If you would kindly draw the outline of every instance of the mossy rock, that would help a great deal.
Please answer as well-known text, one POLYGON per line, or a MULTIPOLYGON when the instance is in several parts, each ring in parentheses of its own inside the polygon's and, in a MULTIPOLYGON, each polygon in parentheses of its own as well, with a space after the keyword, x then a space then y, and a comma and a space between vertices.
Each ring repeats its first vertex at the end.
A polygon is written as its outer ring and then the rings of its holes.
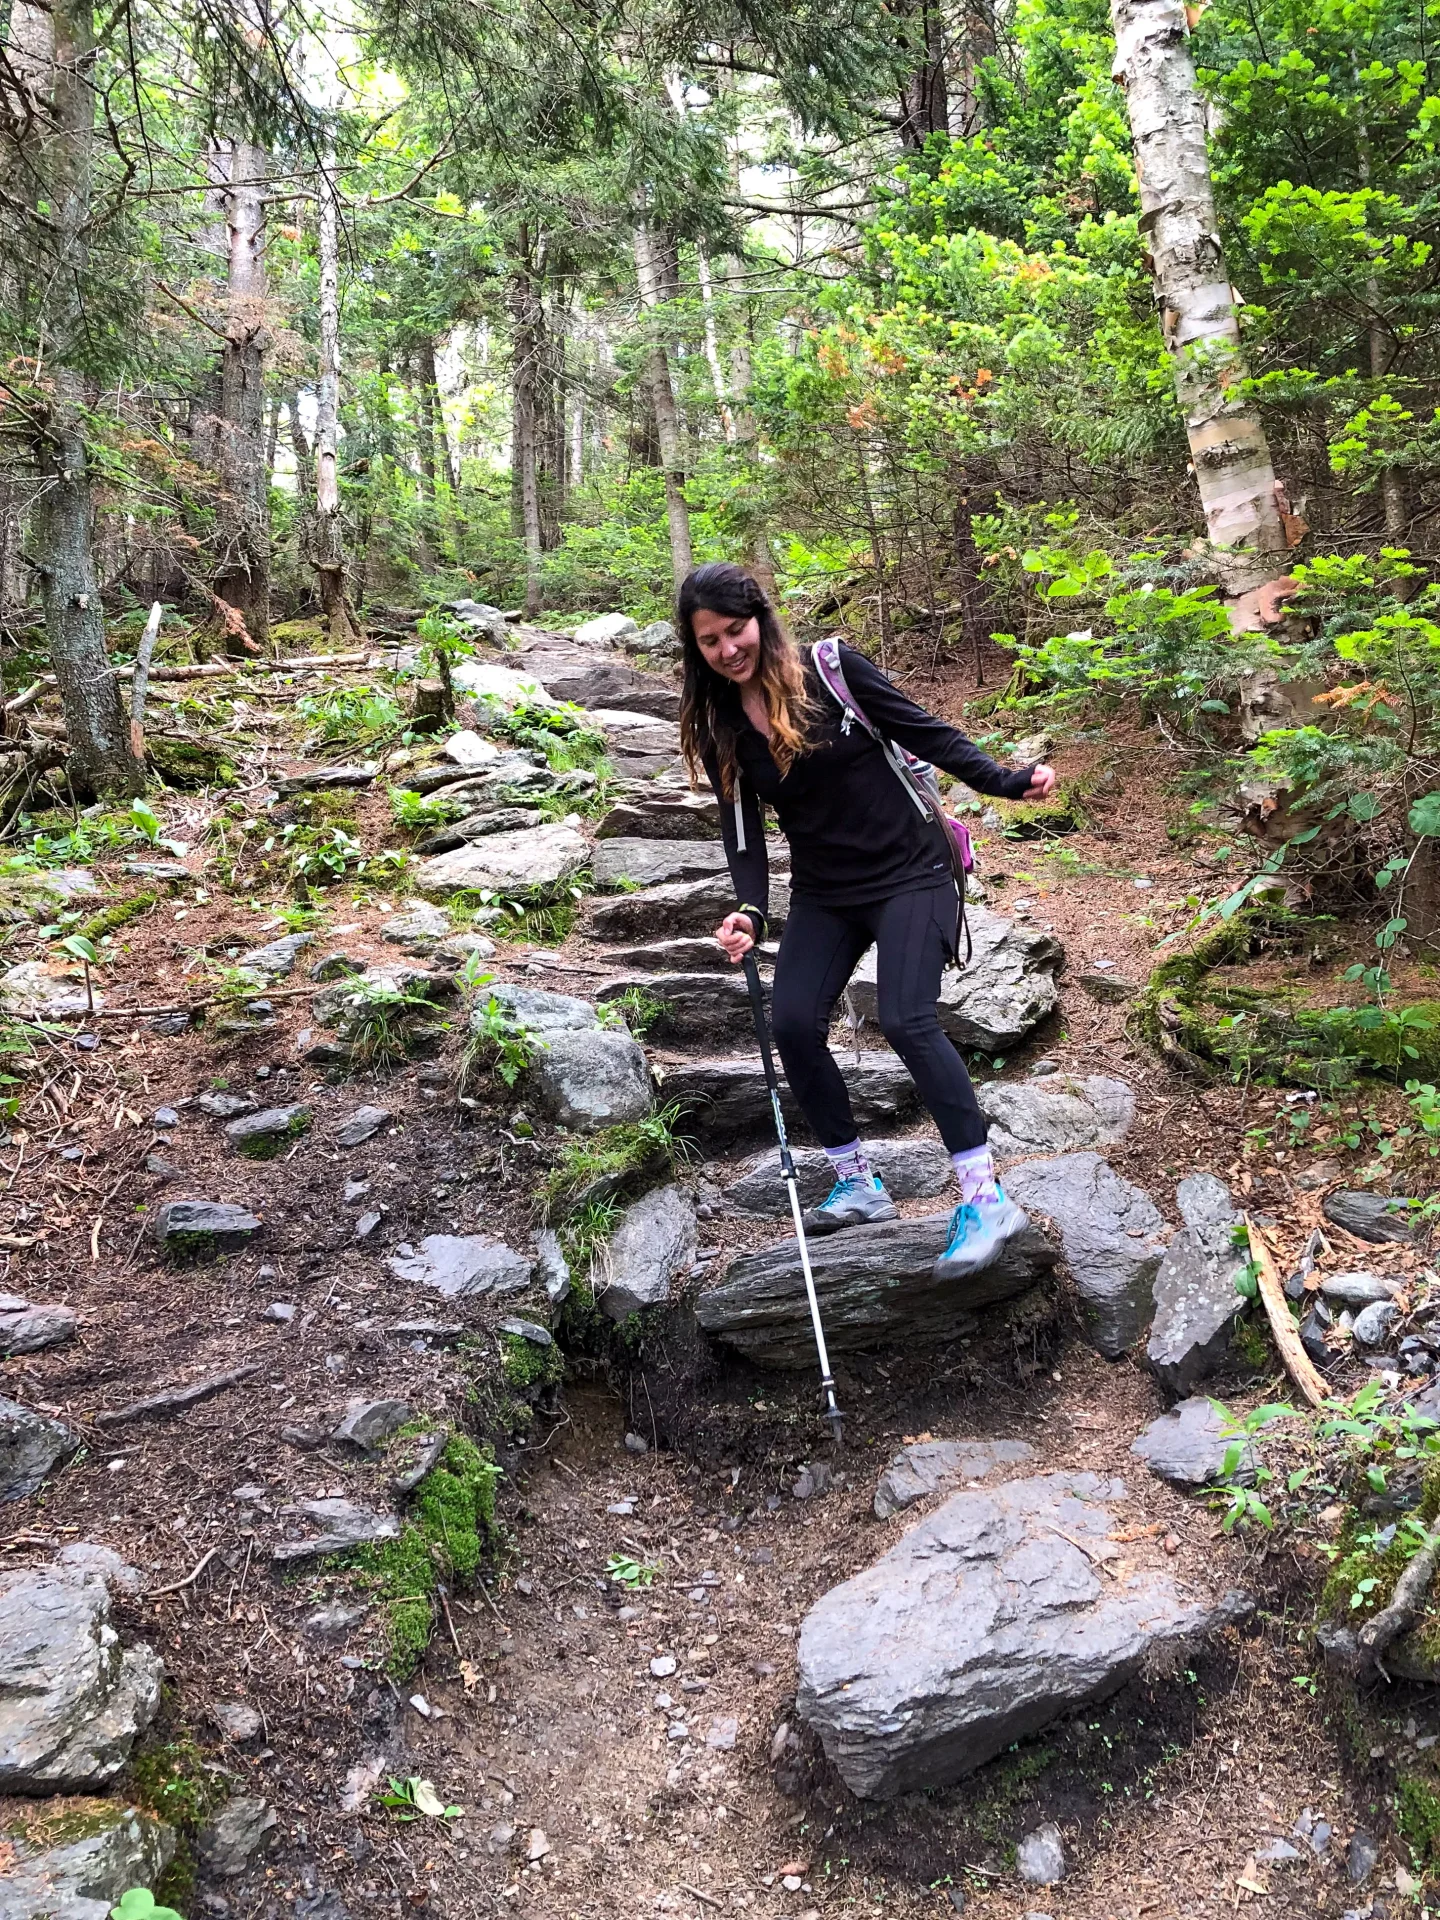
POLYGON ((502 1369, 507 1384, 518 1392, 537 1396, 549 1388, 560 1384, 564 1377, 564 1358, 557 1344, 543 1346, 519 1334, 503 1333, 501 1337, 502 1369))
POLYGON ((236 784, 235 769, 222 748, 198 740, 162 735, 147 736, 146 747, 149 761, 168 787, 182 789, 195 789, 236 784))
POLYGON ((146 890, 127 899, 115 901, 81 924, 77 932, 94 943, 143 916, 156 904, 160 896, 157 890, 146 890))
POLYGON ((1049 800, 1036 802, 998 800, 994 803, 1007 839, 1027 841, 1055 838, 1084 829, 1090 824, 1082 796, 1074 785, 1063 784, 1049 800))
POLYGON ((325 652, 329 633, 323 616, 311 616, 271 624, 269 631, 272 644, 283 653, 325 652))

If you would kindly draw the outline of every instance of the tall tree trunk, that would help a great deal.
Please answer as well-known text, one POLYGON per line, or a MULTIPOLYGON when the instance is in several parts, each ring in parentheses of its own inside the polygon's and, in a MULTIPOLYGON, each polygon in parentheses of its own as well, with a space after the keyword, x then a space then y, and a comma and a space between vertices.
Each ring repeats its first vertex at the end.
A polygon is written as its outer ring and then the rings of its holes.
POLYGON ((221 555, 213 586, 226 631, 227 652, 239 653, 268 641, 270 576, 268 477, 264 459, 264 364, 269 342, 265 309, 267 286, 265 251, 267 157, 264 150, 244 139, 228 143, 225 203, 229 258, 226 339, 221 358, 219 454, 221 555))
POLYGON ((421 421, 421 461, 423 474, 427 457, 429 462, 428 481, 437 548, 444 549, 447 545, 438 483, 442 476, 448 489, 452 492, 455 484, 448 436, 439 386, 433 337, 426 335, 419 341, 416 351, 416 366, 419 382, 421 421))
MULTIPOLYGON (((655 418, 664 481, 673 575, 677 588, 691 569, 693 558, 688 502, 685 493, 685 466, 681 422, 674 394, 668 353, 663 339, 656 333, 646 357, 647 384, 655 418)), ((663 301, 663 265, 653 230, 643 217, 636 220, 632 235, 641 305, 655 328, 663 301)))
POLYGON ((334 172, 334 146, 328 144, 320 172, 318 220, 320 350, 315 441, 315 513, 312 553, 322 609, 333 642, 342 648, 361 637, 347 597, 338 466, 338 427, 340 348, 338 213, 334 172))
POLYGON ((542 546, 537 457, 537 381, 541 316, 522 231, 521 259, 528 261, 512 274, 509 296, 513 325, 512 379, 512 465, 525 558, 524 612, 532 616, 540 611, 542 546))
MULTIPOLYGON (((747 454, 755 478, 751 484, 758 489, 761 485, 759 464, 755 457, 758 440, 758 429, 749 400, 752 378, 751 342, 747 326, 737 330, 730 354, 730 390, 732 395, 736 445, 747 454)), ((749 516, 749 568, 773 603, 778 593, 763 497, 749 516)))
MULTIPOLYGON (((1151 249, 1156 297, 1211 543, 1225 591, 1236 602, 1285 572, 1287 540, 1280 490, 1258 411, 1235 392, 1246 373, 1228 270, 1220 241, 1207 154, 1203 106, 1191 57, 1183 0, 1110 0, 1116 44, 1115 77, 1127 93, 1142 208, 1141 230, 1151 249)), ((1247 619, 1249 609, 1232 607, 1232 618, 1247 619)))
POLYGON ((110 669, 93 547, 94 510, 83 426, 84 384, 64 362, 78 342, 84 319, 82 275, 86 262, 85 224, 89 213, 96 105, 92 77, 95 44, 91 0, 59 0, 52 13, 50 135, 42 161, 57 254, 48 327, 58 361, 45 414, 31 447, 42 484, 31 515, 50 654, 59 687, 68 737, 67 775, 74 791, 106 797, 130 797, 144 791, 145 769, 133 751, 118 684, 110 669))
POLYGON ((705 354, 710 369, 717 407, 725 440, 732 443, 736 437, 736 424, 729 397, 719 350, 716 324, 714 291, 707 250, 703 240, 696 241, 697 276, 701 293, 705 354))
POLYGON ((906 44, 915 62, 902 87, 899 132, 902 146, 910 150, 922 149, 931 132, 949 132, 949 104, 946 68, 946 34, 942 10, 935 0, 912 0, 904 10, 906 44))

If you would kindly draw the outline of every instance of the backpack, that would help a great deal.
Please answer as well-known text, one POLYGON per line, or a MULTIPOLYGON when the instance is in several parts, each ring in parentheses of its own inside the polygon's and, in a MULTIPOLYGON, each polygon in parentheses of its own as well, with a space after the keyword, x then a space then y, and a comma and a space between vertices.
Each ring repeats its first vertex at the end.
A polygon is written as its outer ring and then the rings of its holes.
POLYGON ((833 636, 814 643, 811 650, 815 668, 823 685, 844 711, 841 731, 847 733, 852 722, 858 724, 876 741, 921 815, 941 828, 959 901, 954 959, 959 967, 959 930, 965 928, 967 964, 971 953, 969 931, 965 921, 966 878, 974 867, 974 854, 969 831, 963 822, 947 814, 934 767, 887 738, 871 722, 849 688, 841 663, 838 639, 833 636))

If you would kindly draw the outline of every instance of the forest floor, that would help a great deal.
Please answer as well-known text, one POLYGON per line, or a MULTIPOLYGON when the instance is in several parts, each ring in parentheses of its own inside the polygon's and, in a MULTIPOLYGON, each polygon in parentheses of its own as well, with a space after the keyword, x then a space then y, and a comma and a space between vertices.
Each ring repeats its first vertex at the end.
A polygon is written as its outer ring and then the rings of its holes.
MULTIPOLYGON (((483 1585, 457 1590, 418 1670, 398 1685, 381 1670, 372 1615, 327 1638, 315 1610, 357 1596, 332 1570, 277 1578, 267 1561, 275 1517, 298 1500, 374 1493, 377 1468, 307 1441, 304 1429, 355 1395, 384 1395, 453 1415, 475 1396, 476 1358, 389 1331, 422 1306, 388 1275, 385 1256, 430 1232, 482 1232, 525 1246, 537 1225, 535 1148, 510 1126, 511 1094, 467 1111, 456 1104, 457 1037, 428 1062, 335 1080, 307 1065, 309 997, 273 993, 274 1023, 240 1038, 196 1026, 168 1036, 108 1010, 183 1005, 199 996, 196 955, 242 952, 280 934, 273 880, 226 888, 210 871, 225 788, 156 800, 190 872, 121 932, 101 977, 107 1013, 36 1053, 4 1158, 0 1232, 10 1237, 0 1289, 74 1306, 83 1322, 75 1344, 4 1363, 3 1391, 80 1429, 85 1448, 41 1496, 16 1508, 0 1565, 41 1564, 64 1541, 98 1540, 143 1570, 147 1590, 118 1602, 117 1624, 164 1655, 168 1684, 150 1775, 263 1793, 280 1815, 276 1845, 242 1883, 205 1883, 187 1910, 214 1916, 533 1913, 538 1916, 874 1913, 1105 1920, 1182 1915, 1399 1913, 1408 1854, 1388 1841, 1376 1774, 1440 1735, 1436 1698, 1398 1687, 1363 1729, 1316 1669, 1310 1626, 1320 1558, 1312 1540, 1221 1533, 1220 1510, 1152 1479, 1128 1447, 1166 1402, 1141 1363, 1097 1358, 1067 1301, 1026 1355, 1003 1343, 845 1361, 846 1447, 832 1457, 806 1380, 721 1367, 686 1412, 654 1407, 643 1368, 625 1378, 576 1360, 560 1395, 501 1443, 500 1555, 483 1585), (1052 1466, 1123 1477, 1123 1522, 1171 1536, 1179 1576, 1252 1594, 1257 1609, 1186 1667, 1155 1675, 1004 1755, 959 1787, 871 1805, 848 1794, 810 1738, 777 1769, 771 1745, 794 1705, 796 1632, 809 1605, 898 1537, 870 1508, 879 1468, 919 1434, 1030 1439, 1052 1466), (146 1234, 153 1207, 182 1193, 249 1205, 265 1220, 254 1248, 205 1268, 166 1267, 146 1234), (311 1107, 310 1131, 269 1164, 242 1160, 188 1100, 218 1089, 311 1107), (254 1363, 257 1372, 177 1419, 97 1427, 94 1417, 156 1391, 254 1363), (1026 1887, 1013 1872, 1013 1843, 1046 1819, 1059 1823, 1070 1866, 1059 1885, 1026 1887), (464 1811, 451 1820, 401 1823, 372 1797, 388 1776, 421 1775, 464 1811), (1256 1862, 1256 1851, 1309 1819, 1330 1823, 1332 1845, 1281 1867, 1256 1862), (364 1102, 388 1108, 391 1126, 350 1151, 334 1143, 335 1126, 364 1102), (1382 1860, 1366 1889, 1346 1881, 1345 1845, 1356 1830, 1376 1835, 1382 1860), (259 1741, 225 1740, 210 1709, 239 1700, 263 1712, 259 1741), (624 1594, 604 1577, 615 1553, 660 1566, 655 1584, 624 1594), (830 1488, 799 1498, 798 1469, 822 1458, 835 1470, 830 1488), (383 1217, 357 1241, 362 1209, 383 1217)), ((1123 1076, 1137 1092, 1137 1125, 1108 1158, 1173 1220, 1176 1179, 1213 1170, 1276 1218, 1288 1253, 1317 1220, 1321 1186, 1364 1158, 1335 1141, 1287 1147, 1283 1092, 1178 1080, 1130 1030, 1130 1010, 1077 984, 1100 961, 1143 983, 1160 940, 1191 918, 1195 851, 1171 837, 1179 762, 1147 735, 1060 745, 1060 773, 1096 776, 1087 826, 1049 843, 982 837, 990 904, 1054 928, 1068 952, 1060 1012, 1002 1071, 1014 1077, 1043 1054, 1065 1070, 1123 1076)), ((404 888, 336 887, 314 950, 394 960, 378 929, 404 888)), ((247 714, 234 761, 247 800, 303 757, 292 707, 247 714)), ((501 943, 496 977, 567 991, 604 961, 582 925, 560 948, 501 943)), ((1213 1390, 1241 1409, 1287 1394, 1278 1370, 1239 1364, 1213 1390)), ((701 1222, 701 1254, 774 1239, 776 1229, 722 1218, 701 1222)), ((908 689, 961 725, 970 685, 959 671, 908 689)), ((377 790, 355 814, 367 851, 404 844, 377 790)), ((128 898, 133 846, 79 861, 128 898)), ((500 1380, 499 1304, 475 1320, 491 1382, 500 1380)), ((28 958, 32 934, 19 928, 6 959, 28 958)))

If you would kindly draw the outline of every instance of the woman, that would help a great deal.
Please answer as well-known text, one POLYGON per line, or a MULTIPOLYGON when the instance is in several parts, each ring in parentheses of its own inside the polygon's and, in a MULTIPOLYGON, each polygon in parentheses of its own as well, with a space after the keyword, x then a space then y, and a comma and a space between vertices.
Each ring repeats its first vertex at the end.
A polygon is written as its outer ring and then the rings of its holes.
MULTIPOLYGON (((884 1035, 905 1063, 951 1154, 961 1191, 936 1278, 960 1277, 986 1266, 1027 1218, 1002 1192, 986 1141, 987 1129, 962 1059, 939 1025, 936 1010, 942 971, 955 951, 959 903, 941 828, 923 817, 878 742, 843 711, 807 656, 788 639, 760 585, 739 566, 716 562, 693 570, 680 588, 676 615, 683 646, 682 745, 693 779, 702 765, 721 804, 722 833, 738 904, 717 929, 716 938, 733 964, 765 937, 769 874, 760 806, 772 805, 791 848, 791 904, 774 971, 771 1024, 789 1084, 833 1167, 834 1189, 805 1217, 815 1233, 898 1217, 858 1138, 847 1089, 826 1042, 831 1014, 857 963, 873 942, 877 949, 879 1022, 884 1035)), ((842 646, 840 655, 849 689, 878 732, 986 795, 1039 801, 1054 792, 1055 774, 1046 766, 1006 772, 960 733, 909 701, 864 656, 842 646)))

